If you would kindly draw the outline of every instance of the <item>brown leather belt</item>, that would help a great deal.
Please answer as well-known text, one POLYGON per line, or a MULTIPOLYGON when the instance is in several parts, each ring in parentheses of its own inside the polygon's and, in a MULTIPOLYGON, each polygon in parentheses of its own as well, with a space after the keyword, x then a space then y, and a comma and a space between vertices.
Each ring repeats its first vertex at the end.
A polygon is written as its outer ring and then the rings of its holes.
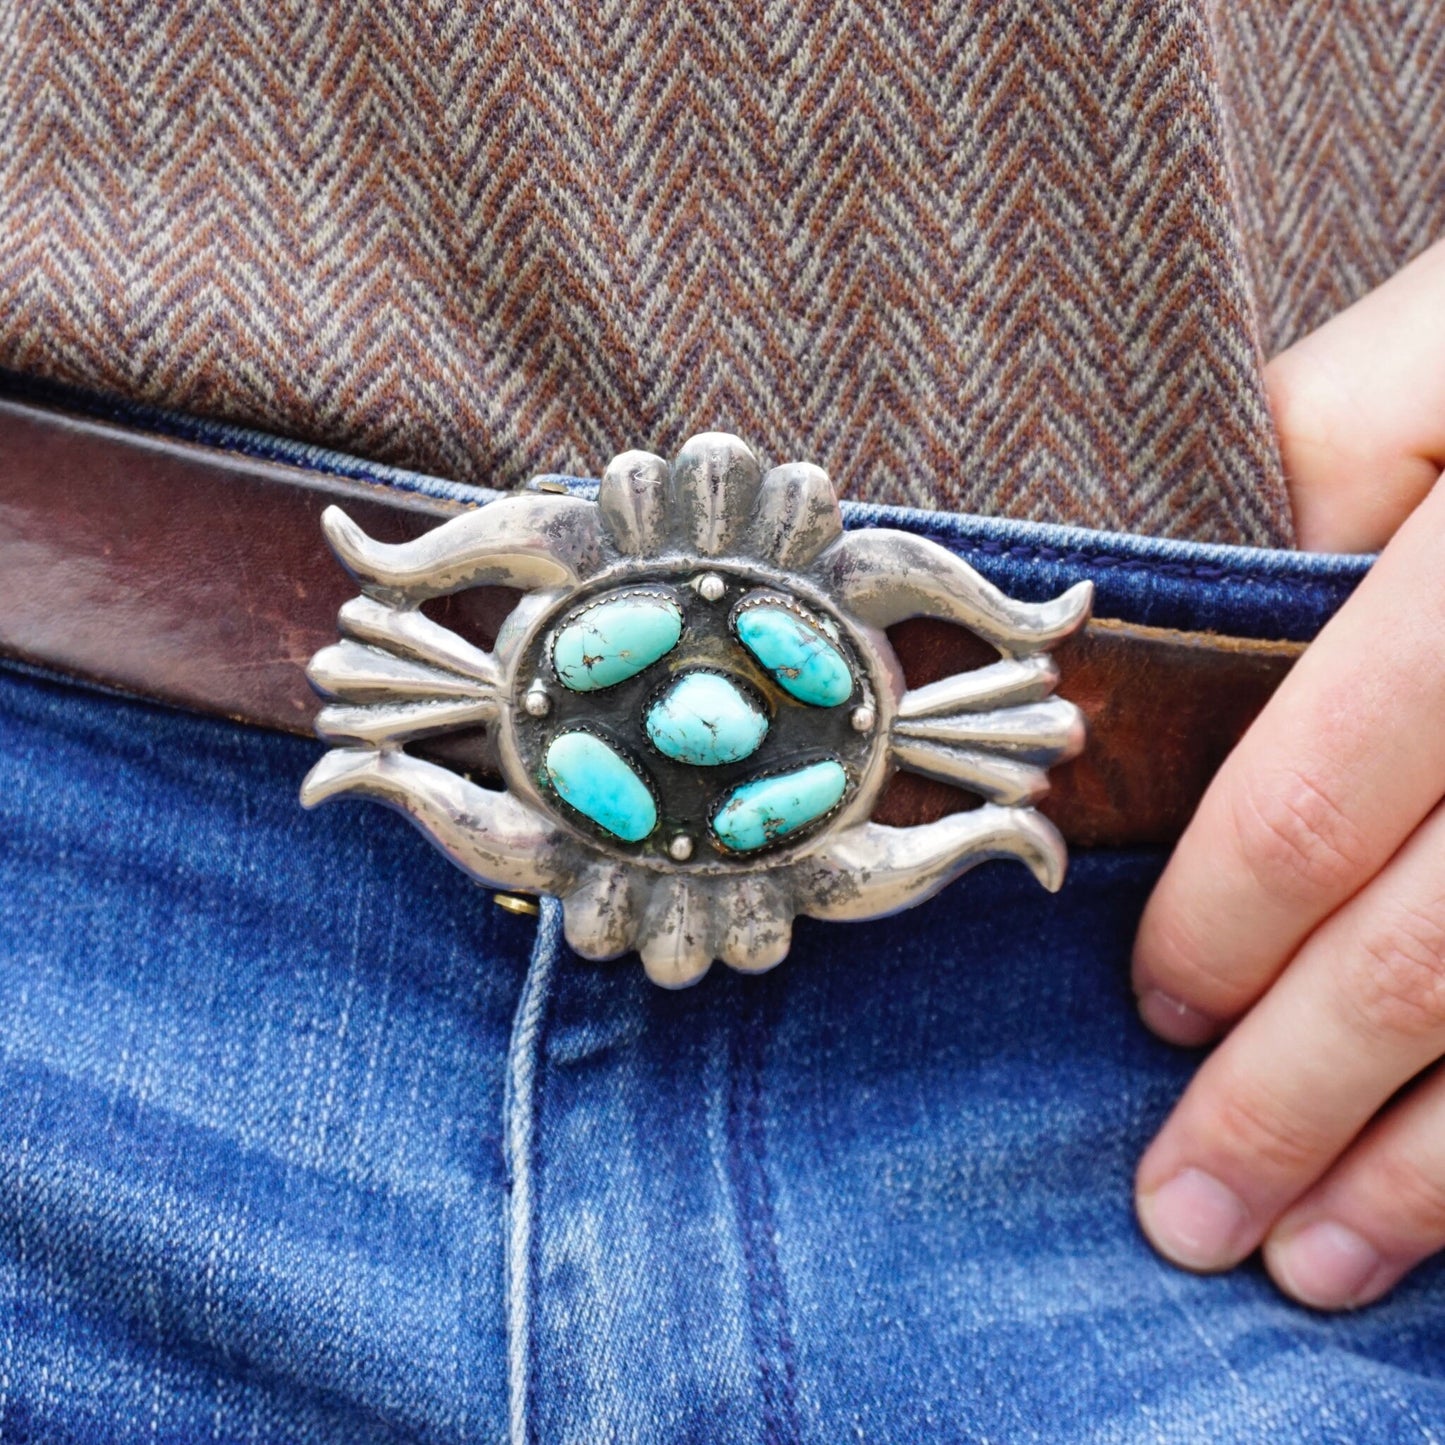
MULTIPOLYGON (((309 735, 317 704, 302 671, 315 650, 336 637, 336 610, 356 589, 323 542, 318 516, 338 500, 367 532, 380 540, 405 540, 464 509, 464 504, 289 466, 0 399, 0 653, 129 693, 263 727, 309 735)), ((1091 733, 1084 754, 1052 772, 1053 791, 1042 806, 1073 844, 1167 843, 1179 834, 1216 768, 1266 701, 1303 646, 1149 628, 1099 618, 1056 650, 1064 695, 1084 709, 1091 733)), ((952 626, 918 619, 890 631, 912 686, 975 664, 980 643, 952 626)), ((874 816, 894 825, 929 821, 967 804, 964 795, 942 783, 900 773, 874 816)), ((437 618, 487 644, 517 596, 501 589, 479 589, 449 600, 437 618)))

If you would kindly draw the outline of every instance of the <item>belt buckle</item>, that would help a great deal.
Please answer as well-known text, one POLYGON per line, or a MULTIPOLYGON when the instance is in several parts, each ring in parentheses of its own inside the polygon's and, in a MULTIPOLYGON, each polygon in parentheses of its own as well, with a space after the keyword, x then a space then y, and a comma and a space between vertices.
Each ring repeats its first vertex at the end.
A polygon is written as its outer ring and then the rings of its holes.
POLYGON ((1054 694, 1059 675, 1046 650, 1085 622, 1093 590, 1087 581, 1042 604, 1014 601, 939 543, 889 527, 846 530, 829 475, 806 462, 763 470, 739 438, 714 432, 690 439, 673 462, 632 450, 607 466, 596 499, 539 490, 503 497, 400 545, 376 542, 334 505, 322 517, 329 544, 362 590, 339 610, 341 641, 316 653, 307 674, 324 699, 316 731, 333 746, 309 772, 300 794, 307 808, 344 794, 372 798, 403 813, 473 879, 489 887, 561 898, 568 943, 584 957, 607 960, 637 949, 652 980, 672 988, 696 982, 716 958, 745 973, 771 969, 787 955, 795 915, 845 921, 881 917, 921 903, 984 859, 1016 857, 1052 892, 1063 883, 1067 849, 1055 826, 1032 805, 1047 791, 1047 768, 1080 752, 1085 728, 1078 708, 1054 694), (918 615, 964 626, 999 652, 992 663, 910 690, 884 629, 918 615), (885 784, 897 768, 940 779, 982 799, 978 806, 920 826, 889 827, 870 820, 885 784), (423 614, 422 603, 476 586, 509 586, 523 593, 488 653, 423 614), (483 724, 499 791, 404 750, 409 742, 483 724))

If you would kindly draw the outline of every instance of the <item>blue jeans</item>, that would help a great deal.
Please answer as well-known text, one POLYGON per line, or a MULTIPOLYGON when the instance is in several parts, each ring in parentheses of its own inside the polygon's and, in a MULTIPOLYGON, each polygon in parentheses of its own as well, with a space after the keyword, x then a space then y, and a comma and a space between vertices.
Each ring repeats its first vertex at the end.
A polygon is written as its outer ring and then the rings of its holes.
MULTIPOLYGON (((800 921, 790 960, 760 979, 715 968, 697 988, 673 995, 647 984, 635 959, 587 965, 566 951, 552 906, 536 921, 502 911, 389 813, 370 807, 300 810, 295 790, 317 747, 4 668, 0 683, 0 1441, 559 1442, 1338 1441, 1345 1445, 1445 1436, 1445 1277, 1432 1265, 1359 1316, 1326 1319, 1283 1301, 1255 1265, 1208 1280, 1178 1273, 1151 1254, 1132 1221, 1131 1169, 1198 1060, 1155 1041, 1136 1021, 1126 971, 1132 928, 1163 858, 1153 850, 1076 852, 1064 892, 1051 899, 1019 867, 991 863, 912 914, 845 928, 800 921)), ((1022 596, 1093 575, 1103 616, 1264 636, 1311 636, 1357 581, 1362 563, 1167 544, 1011 524, 855 509, 850 518, 930 530, 1022 596)))

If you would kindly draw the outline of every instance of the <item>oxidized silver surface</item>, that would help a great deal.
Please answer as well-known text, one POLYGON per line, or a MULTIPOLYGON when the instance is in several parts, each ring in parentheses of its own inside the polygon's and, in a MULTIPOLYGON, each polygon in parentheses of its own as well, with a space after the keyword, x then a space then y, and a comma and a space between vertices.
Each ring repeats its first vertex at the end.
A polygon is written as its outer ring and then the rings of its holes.
POLYGON ((335 745, 308 774, 300 795, 307 808, 345 793, 372 798, 401 811, 471 877, 490 887, 560 896, 569 944, 586 958, 607 959, 638 949, 649 977, 670 988, 694 983, 717 958, 742 971, 765 971, 785 958, 796 914, 831 920, 878 918, 924 901, 979 861, 1016 857, 1052 892, 1062 884, 1067 850, 1055 827, 1032 806, 1047 789, 1046 768, 1079 752, 1085 736, 1079 709, 1052 694, 1058 675, 1045 650, 1085 621, 1093 593, 1087 581, 1044 604, 1013 601, 939 544, 898 530, 844 531, 832 483, 820 468, 795 462, 762 474, 754 454, 734 436, 707 433, 689 440, 673 464, 641 451, 622 454, 607 467, 596 499, 536 492, 505 497, 398 546, 375 542, 335 506, 322 519, 332 549, 363 589, 338 615, 342 641, 317 653, 308 675, 325 698, 317 733, 335 745), (642 709, 673 676, 692 670, 722 671, 770 710, 770 728, 755 757, 720 767, 692 767, 648 752, 640 734, 642 709), (633 592, 663 592, 684 610, 682 641, 635 677, 603 690, 573 694, 554 674, 550 650, 559 628, 581 608, 633 592), (622 843, 562 802, 541 764, 550 740, 566 729, 594 731, 641 767, 657 805, 658 825, 639 843, 622 843), (855 693, 835 708, 797 702, 740 645, 732 630, 736 606, 762 590, 819 624, 852 666, 855 693), (820 759, 837 759, 848 778, 843 799, 818 821, 752 853, 729 852, 708 830, 719 799, 741 781, 820 759), (992 664, 908 691, 884 628, 921 614, 965 626, 1001 654, 992 664), (982 805, 921 826, 894 828, 869 821, 886 781, 897 767, 945 781, 981 797, 982 805), (426 600, 489 584, 524 592, 488 653, 421 613, 426 600), (504 781, 500 792, 403 750, 410 741, 485 725, 485 767, 504 781))

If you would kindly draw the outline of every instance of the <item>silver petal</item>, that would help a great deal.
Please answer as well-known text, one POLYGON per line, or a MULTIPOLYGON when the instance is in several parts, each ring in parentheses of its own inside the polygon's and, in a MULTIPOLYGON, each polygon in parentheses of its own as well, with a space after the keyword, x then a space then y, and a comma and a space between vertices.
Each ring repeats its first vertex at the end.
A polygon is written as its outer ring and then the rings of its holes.
POLYGON ((491 655, 467 642, 448 628, 434 622, 418 611, 397 608, 367 596, 359 596, 344 603, 338 615, 338 625, 343 635, 364 643, 385 648, 401 656, 471 678, 495 688, 500 686, 500 668, 491 655))
POLYGON ((936 742, 951 746, 977 746, 1001 752, 1013 757, 1049 764, 1077 755, 1084 745, 1084 719, 1078 708, 1063 699, 1054 698, 991 711, 969 711, 895 721, 893 738, 913 742, 936 742))
POLYGON ((743 973, 761 973, 774 967, 786 958, 791 942, 792 908, 776 881, 756 875, 746 875, 731 885, 726 905, 727 911, 717 952, 724 963, 743 973))
POLYGON ((666 544, 669 466, 663 458, 641 451, 630 451, 613 458, 601 478, 597 502, 614 542, 620 553, 641 556, 655 555, 666 544))
POLYGON ((618 957, 632 948, 638 925, 638 886, 628 865, 619 864, 594 864, 586 868, 577 887, 564 898, 564 931, 568 943, 580 956, 594 960, 604 960, 618 957))
POLYGON ((485 681, 375 647, 348 640, 318 650, 305 671, 314 688, 324 695, 358 703, 424 698, 496 698, 496 680, 485 681))
POLYGON ((646 972, 654 982, 671 989, 682 988, 694 983, 706 973, 715 955, 712 933, 714 901, 705 888, 684 877, 660 880, 654 885, 637 941, 646 972))
POLYGON ((1058 668, 1046 654, 1037 654, 1029 657, 1004 659, 990 665, 950 676, 907 692, 900 702, 897 715, 902 720, 960 712, 1009 707, 1046 698, 1058 684, 1058 668))
POLYGON ((754 453, 737 437, 724 433, 704 433, 688 439, 672 465, 672 503, 674 524, 681 542, 706 557, 732 552, 746 528, 761 481, 761 467, 754 453))
POLYGON ((919 743, 900 740, 895 736, 893 751, 895 761, 904 770, 941 781, 976 794, 993 803, 1011 805, 1035 803, 1049 791, 1049 782, 1046 770, 1038 766, 975 748, 953 747, 933 741, 919 743))
POLYGON ((843 533, 841 510, 829 476, 821 468, 807 463, 790 463, 770 470, 763 479, 750 536, 750 547, 755 553, 783 567, 801 569, 843 533))
POLYGON ((410 701, 350 705, 329 705, 319 710, 315 726, 318 736, 331 742, 350 742, 375 747, 403 742, 491 722, 498 715, 495 696, 479 699, 432 698, 410 701))

